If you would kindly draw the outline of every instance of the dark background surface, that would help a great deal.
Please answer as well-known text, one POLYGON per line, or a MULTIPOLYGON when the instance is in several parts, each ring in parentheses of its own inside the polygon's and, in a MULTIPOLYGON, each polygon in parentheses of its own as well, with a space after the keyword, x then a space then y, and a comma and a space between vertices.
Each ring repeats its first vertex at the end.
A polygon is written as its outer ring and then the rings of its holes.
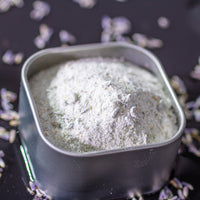
MULTIPOLYGON (((27 0, 24 7, 19 9, 15 8, 6 13, 0 15, 0 57, 8 49, 18 52, 21 51, 25 53, 25 57, 27 58, 38 49, 33 45, 33 40, 38 34, 38 28, 41 23, 46 23, 54 29, 54 35, 46 47, 54 47, 60 45, 58 34, 61 29, 65 29, 73 33, 77 38, 77 44, 100 42, 101 26, 101 17, 106 14, 112 17, 119 16, 125 16, 130 19, 133 25, 131 33, 138 32, 162 39, 164 43, 164 47, 153 51, 158 57, 164 66, 169 77, 175 74, 179 75, 185 82, 190 96, 190 100, 194 100, 200 93, 200 82, 189 79, 189 74, 197 62, 200 52, 200 1, 178 0, 132 0, 122 3, 112 0, 99 0, 94 9, 83 9, 70 0, 49 0, 51 7, 51 14, 40 22, 37 22, 30 19, 29 14, 32 9, 32 0, 27 0), (170 19, 171 25, 169 29, 165 30, 159 28, 157 24, 157 19, 161 16, 165 16, 170 19)), ((5 159, 7 166, 2 178, 0 180, 0 199, 28 199, 33 199, 26 190, 24 184, 18 161, 19 146, 17 142, 12 145, 0 140, 0 149, 4 150, 6 155, 5 159)), ((190 182, 194 185, 195 189, 190 196, 191 200, 200 200, 200 159, 187 152, 178 157, 175 173, 181 180, 190 182)), ((4 87, 15 92, 19 93, 20 76, 21 66, 9 66, 4 64, 0 60, 0 88, 4 87)), ((200 128, 200 125, 192 121, 187 123, 187 127, 195 127, 200 128)), ((157 199, 156 195, 144 198, 147 199, 157 199)), ((0 125, 5 125, 4 121, 0 121, 0 125)))

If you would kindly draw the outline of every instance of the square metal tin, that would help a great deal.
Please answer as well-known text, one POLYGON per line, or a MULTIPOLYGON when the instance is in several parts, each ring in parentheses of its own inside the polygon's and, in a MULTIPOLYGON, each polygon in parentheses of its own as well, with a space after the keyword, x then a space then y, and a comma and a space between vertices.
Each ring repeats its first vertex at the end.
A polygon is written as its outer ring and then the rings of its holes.
POLYGON ((169 178, 171 170, 172 170, 181 140, 181 136, 185 125, 185 118, 183 112, 171 87, 163 68, 157 58, 150 52, 142 48, 132 44, 116 43, 94 44, 57 48, 53 48, 40 51, 29 58, 24 64, 21 75, 20 103, 19 107, 20 117, 20 135, 26 156, 29 163, 32 175, 39 185, 39 187, 48 193, 55 199, 79 199, 83 200, 98 199, 111 199, 125 197, 132 191, 139 191, 143 193, 150 193, 159 190, 169 178), (82 153, 68 152, 53 145, 45 136, 42 132, 36 107, 29 86, 29 78, 34 74, 53 65, 70 60, 89 57, 122 57, 126 60, 149 70, 159 78, 166 90, 168 95, 172 100, 174 109, 176 113, 179 127, 177 133, 171 138, 161 143, 144 145, 106 151, 90 152, 82 153))

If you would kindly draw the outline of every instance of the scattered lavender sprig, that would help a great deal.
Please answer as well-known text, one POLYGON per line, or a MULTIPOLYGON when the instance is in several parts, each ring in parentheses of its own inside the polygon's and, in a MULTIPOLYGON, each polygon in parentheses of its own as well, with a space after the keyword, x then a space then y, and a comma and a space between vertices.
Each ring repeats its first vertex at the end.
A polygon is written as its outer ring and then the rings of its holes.
POLYGON ((9 124, 12 126, 17 126, 19 123, 19 116, 17 112, 13 110, 12 110, 14 106, 11 104, 16 100, 17 96, 15 93, 14 93, 5 89, 6 88, 2 88, 0 91, 1 102, 1 106, 3 110, 0 110, 0 119, 7 121, 9 121, 9 124))
POLYGON ((146 35, 139 33, 134 33, 132 37, 132 38, 134 42, 135 43, 140 46, 146 48, 153 49, 160 48, 164 45, 163 44, 162 40, 161 40, 157 38, 147 37, 146 35))
POLYGON ((103 29, 101 36, 101 42, 119 41, 123 42, 127 42, 134 43, 142 47, 148 48, 151 49, 160 48, 163 46, 163 42, 160 39, 156 38, 151 38, 146 36, 146 35, 139 33, 134 33, 131 38, 127 36, 125 36, 125 34, 129 34, 132 26, 130 21, 125 17, 116 17, 112 19, 109 16, 105 15, 107 16, 103 16, 101 24, 103 29))
MULTIPOLYGON (((12 103, 17 99, 17 95, 13 92, 9 91, 4 88, 3 87, 0 91, 1 106, 3 110, 0 110, 0 119, 8 121, 11 121, 9 122, 11 126, 17 126, 19 123, 19 117, 18 113, 12 110, 13 109, 13 105, 10 103, 12 103)), ((16 130, 14 129, 9 130, 11 131, 6 130, 4 127, 0 126, 0 139, 2 139, 8 141, 10 142, 8 143, 13 143, 15 140, 16 134, 16 130)), ((1 149, 0 151, 0 178, 2 175, 3 169, 4 169, 6 165, 3 159, 4 155, 4 153, 1 149)))
POLYGON ((19 52, 15 54, 12 52, 14 51, 8 50, 3 54, 2 60, 5 64, 12 65, 14 64, 19 65, 22 61, 24 57, 24 54, 21 52, 19 52))
POLYGON ((188 93, 185 85, 182 79, 178 76, 174 75, 171 79, 170 81, 171 85, 175 91, 178 97, 178 99, 184 111, 185 115, 187 119, 191 119, 192 117, 192 113, 190 109, 188 107, 186 102, 188 98, 188 93))
POLYGON ((183 200, 187 199, 189 195, 189 191, 194 189, 192 185, 186 182, 182 182, 177 178, 175 177, 171 180, 170 180, 168 185, 166 186, 160 191, 158 200, 183 200))
POLYGON ((195 139, 199 144, 200 140, 200 134, 198 129, 192 128, 186 128, 184 131, 184 135, 182 139, 182 143, 187 147, 189 152, 193 153, 195 156, 200 157, 200 148, 198 148, 195 144, 195 139))
MULTIPOLYGON (((4 88, 2 88, 0 92, 1 100, 1 106, 3 110, 0 110, 0 119, 7 121, 9 121, 9 124, 12 126, 17 126, 19 123, 19 116, 17 112, 13 110, 12 111, 13 107, 12 103, 16 100, 17 96, 16 94, 12 92, 7 90, 4 88)), ((8 141, 11 143, 13 143, 15 139, 16 135, 16 130, 12 129, 13 130, 8 131, 3 127, 0 126, 0 138, 8 141)))
MULTIPOLYGON (((186 102, 188 95, 187 90, 183 82, 180 77, 176 76, 173 76, 171 80, 171 84, 175 91, 178 96, 179 101, 185 113, 187 119, 191 119, 194 115, 194 119, 198 122, 200 121, 200 96, 195 100, 197 101, 186 102)), ((184 135, 182 138, 182 143, 187 147, 188 151, 194 154, 195 156, 200 157, 200 149, 196 146, 194 140, 198 141, 199 144, 200 140, 199 130, 194 128, 186 128, 184 131, 184 135)), ((181 148, 180 151, 181 153, 181 148)))
POLYGON ((36 181, 30 181, 29 183, 29 187, 27 186, 26 188, 29 193, 33 196, 34 196, 34 200, 51 200, 52 198, 45 193, 45 192, 38 188, 36 181))
POLYGON ((31 19, 38 21, 42 20, 43 18, 49 14, 51 9, 49 4, 46 2, 38 0, 37 0, 33 2, 33 9, 30 13, 30 14, 31 19))

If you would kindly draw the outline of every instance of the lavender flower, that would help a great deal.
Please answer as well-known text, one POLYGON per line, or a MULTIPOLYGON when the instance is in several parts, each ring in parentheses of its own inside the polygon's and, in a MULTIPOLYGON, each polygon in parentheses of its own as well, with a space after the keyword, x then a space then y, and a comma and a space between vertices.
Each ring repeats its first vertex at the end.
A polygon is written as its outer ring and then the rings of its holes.
POLYGON ((30 13, 31 20, 32 19, 38 21, 42 20, 42 19, 50 13, 50 5, 46 2, 38 0, 34 1, 33 5, 33 9, 30 13))

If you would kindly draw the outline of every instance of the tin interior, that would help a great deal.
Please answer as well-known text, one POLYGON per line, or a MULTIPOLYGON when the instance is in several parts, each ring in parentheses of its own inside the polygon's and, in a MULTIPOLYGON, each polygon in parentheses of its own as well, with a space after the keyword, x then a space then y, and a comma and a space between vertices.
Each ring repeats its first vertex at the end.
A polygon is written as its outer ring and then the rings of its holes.
POLYGON ((130 151, 149 148, 155 148, 170 144, 179 139, 182 134, 185 123, 185 118, 183 112, 171 87, 167 78, 165 71, 156 57, 148 51, 140 47, 131 44, 121 43, 108 43, 106 44, 95 44, 75 46, 71 47, 53 48, 44 50, 37 53, 30 57, 26 62, 22 70, 22 81, 25 88, 37 127, 39 133, 42 138, 50 147, 59 152, 65 154, 75 156, 95 156, 120 152, 125 151, 130 151), (83 153, 69 152, 58 147, 53 145, 45 136, 42 132, 40 124, 36 106, 32 97, 31 92, 28 81, 30 77, 42 70, 57 64, 70 60, 74 60, 82 58, 87 58, 90 57, 108 57, 123 58, 127 61, 137 65, 143 67, 148 70, 155 74, 160 80, 162 82, 167 94, 171 99, 173 103, 173 107, 177 116, 178 126, 178 130, 176 134, 171 138, 160 143, 150 144, 112 150, 106 150, 94 152, 85 152, 83 153))

